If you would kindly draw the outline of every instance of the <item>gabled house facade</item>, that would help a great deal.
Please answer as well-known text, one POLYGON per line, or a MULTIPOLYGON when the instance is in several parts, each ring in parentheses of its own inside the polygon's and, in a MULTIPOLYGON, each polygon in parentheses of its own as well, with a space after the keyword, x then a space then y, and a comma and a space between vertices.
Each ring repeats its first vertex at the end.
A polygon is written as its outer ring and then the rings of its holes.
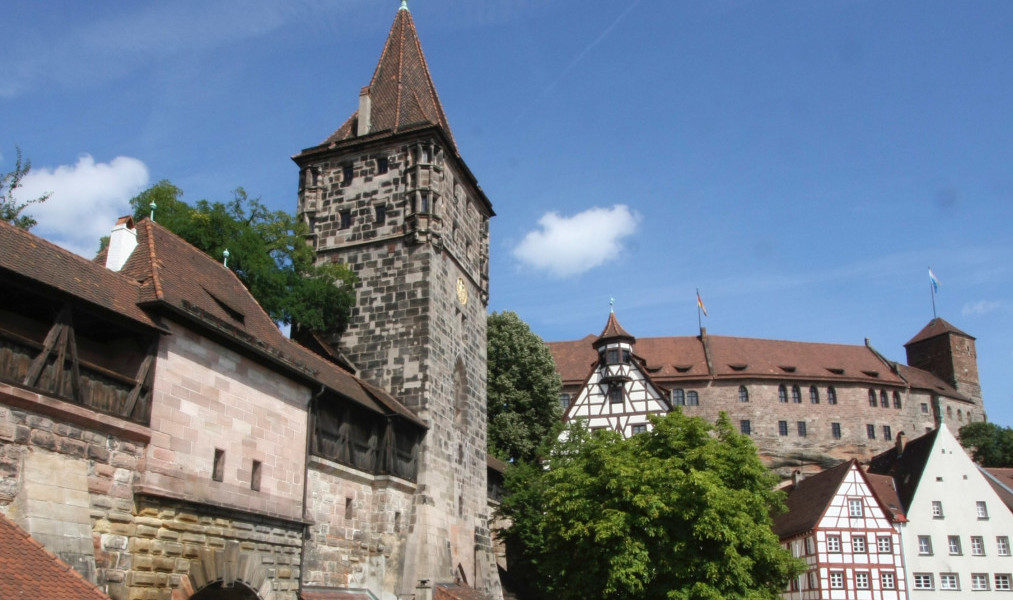
POLYGON ((934 431, 908 442, 901 435, 894 448, 873 458, 869 468, 870 472, 891 476, 895 483, 901 505, 908 519, 901 527, 911 599, 950 598, 956 596, 977 598, 1008 597, 1013 590, 1013 559, 1010 542, 1013 537, 1013 516, 999 495, 944 424, 934 431))
POLYGON ((795 480, 787 490, 787 512, 775 518, 774 530, 786 548, 808 564, 806 572, 789 582, 782 597, 788 600, 907 600, 904 562, 898 524, 903 522, 903 516, 890 510, 856 461, 848 461, 801 481, 795 480))

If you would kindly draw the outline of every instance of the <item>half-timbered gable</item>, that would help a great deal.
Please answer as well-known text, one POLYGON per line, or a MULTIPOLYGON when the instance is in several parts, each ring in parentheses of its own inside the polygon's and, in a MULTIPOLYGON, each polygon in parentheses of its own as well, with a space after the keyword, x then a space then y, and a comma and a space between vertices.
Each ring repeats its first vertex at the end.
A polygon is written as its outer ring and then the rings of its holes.
POLYGON ((883 500, 855 461, 849 461, 794 484, 788 489, 787 512, 775 518, 775 530, 785 547, 807 562, 808 568, 806 572, 789 583, 782 597, 795 600, 834 600, 838 599, 901 600, 907 597, 901 539, 896 523, 904 517, 893 512, 883 500))
POLYGON ((604 330, 594 344, 599 357, 591 367, 585 383, 576 398, 566 409, 565 420, 582 420, 591 430, 608 429, 616 431, 626 437, 649 430, 650 426, 648 415, 665 415, 670 409, 670 405, 661 391, 653 382, 634 352, 635 339, 620 326, 614 314, 610 313, 609 319, 604 330))

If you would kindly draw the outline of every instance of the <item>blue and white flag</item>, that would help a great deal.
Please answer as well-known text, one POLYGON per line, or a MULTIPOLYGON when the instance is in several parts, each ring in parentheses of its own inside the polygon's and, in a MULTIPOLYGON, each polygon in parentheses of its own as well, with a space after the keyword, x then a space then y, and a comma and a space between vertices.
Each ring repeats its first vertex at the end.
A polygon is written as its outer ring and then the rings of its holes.
POLYGON ((933 272, 931 268, 928 268, 928 274, 932 288, 934 292, 938 292, 939 286, 940 284, 938 279, 933 272))

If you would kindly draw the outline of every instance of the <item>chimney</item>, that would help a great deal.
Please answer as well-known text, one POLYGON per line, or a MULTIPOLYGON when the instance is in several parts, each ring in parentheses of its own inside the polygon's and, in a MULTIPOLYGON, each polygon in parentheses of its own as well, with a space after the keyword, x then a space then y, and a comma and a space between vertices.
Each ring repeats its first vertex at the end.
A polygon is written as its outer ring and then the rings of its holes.
POLYGON ((902 455, 905 449, 907 441, 906 435, 903 431, 899 431, 896 437, 896 445, 897 455, 900 456, 902 455))
POLYGON ((137 238, 133 220, 130 215, 119 218, 111 233, 106 258, 105 266, 109 269, 115 271, 121 270, 137 244, 137 238))
POLYGON ((799 470, 794 470, 792 473, 792 487, 793 489, 797 487, 801 478, 800 479, 801 471, 799 470))
POLYGON ((433 587, 429 579, 420 579, 416 588, 415 600, 433 600, 433 587))
POLYGON ((366 135, 370 132, 371 126, 371 100, 369 94, 370 89, 368 85, 360 89, 356 136, 360 137, 366 135))

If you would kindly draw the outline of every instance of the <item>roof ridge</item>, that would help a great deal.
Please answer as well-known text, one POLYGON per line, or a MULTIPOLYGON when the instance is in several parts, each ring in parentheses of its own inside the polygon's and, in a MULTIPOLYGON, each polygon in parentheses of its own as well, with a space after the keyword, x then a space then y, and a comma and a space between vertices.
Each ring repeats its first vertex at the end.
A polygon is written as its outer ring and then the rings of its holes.
POLYGON ((151 266, 152 281, 155 290, 156 298, 160 300, 164 300, 164 294, 158 272, 157 256, 152 227, 153 223, 150 219, 145 218, 140 222, 145 225, 147 238, 148 252, 148 256, 151 266))
POLYGON ((443 110, 435 84, 432 79, 431 73, 424 53, 421 46, 421 42, 414 24, 414 22, 409 12, 408 17, 413 30, 416 30, 414 38, 425 76, 429 85, 429 88, 433 96, 435 107, 438 113, 437 118, 438 124, 446 126, 443 128, 450 139, 452 148, 457 152, 456 141, 450 128, 449 123, 443 110))

